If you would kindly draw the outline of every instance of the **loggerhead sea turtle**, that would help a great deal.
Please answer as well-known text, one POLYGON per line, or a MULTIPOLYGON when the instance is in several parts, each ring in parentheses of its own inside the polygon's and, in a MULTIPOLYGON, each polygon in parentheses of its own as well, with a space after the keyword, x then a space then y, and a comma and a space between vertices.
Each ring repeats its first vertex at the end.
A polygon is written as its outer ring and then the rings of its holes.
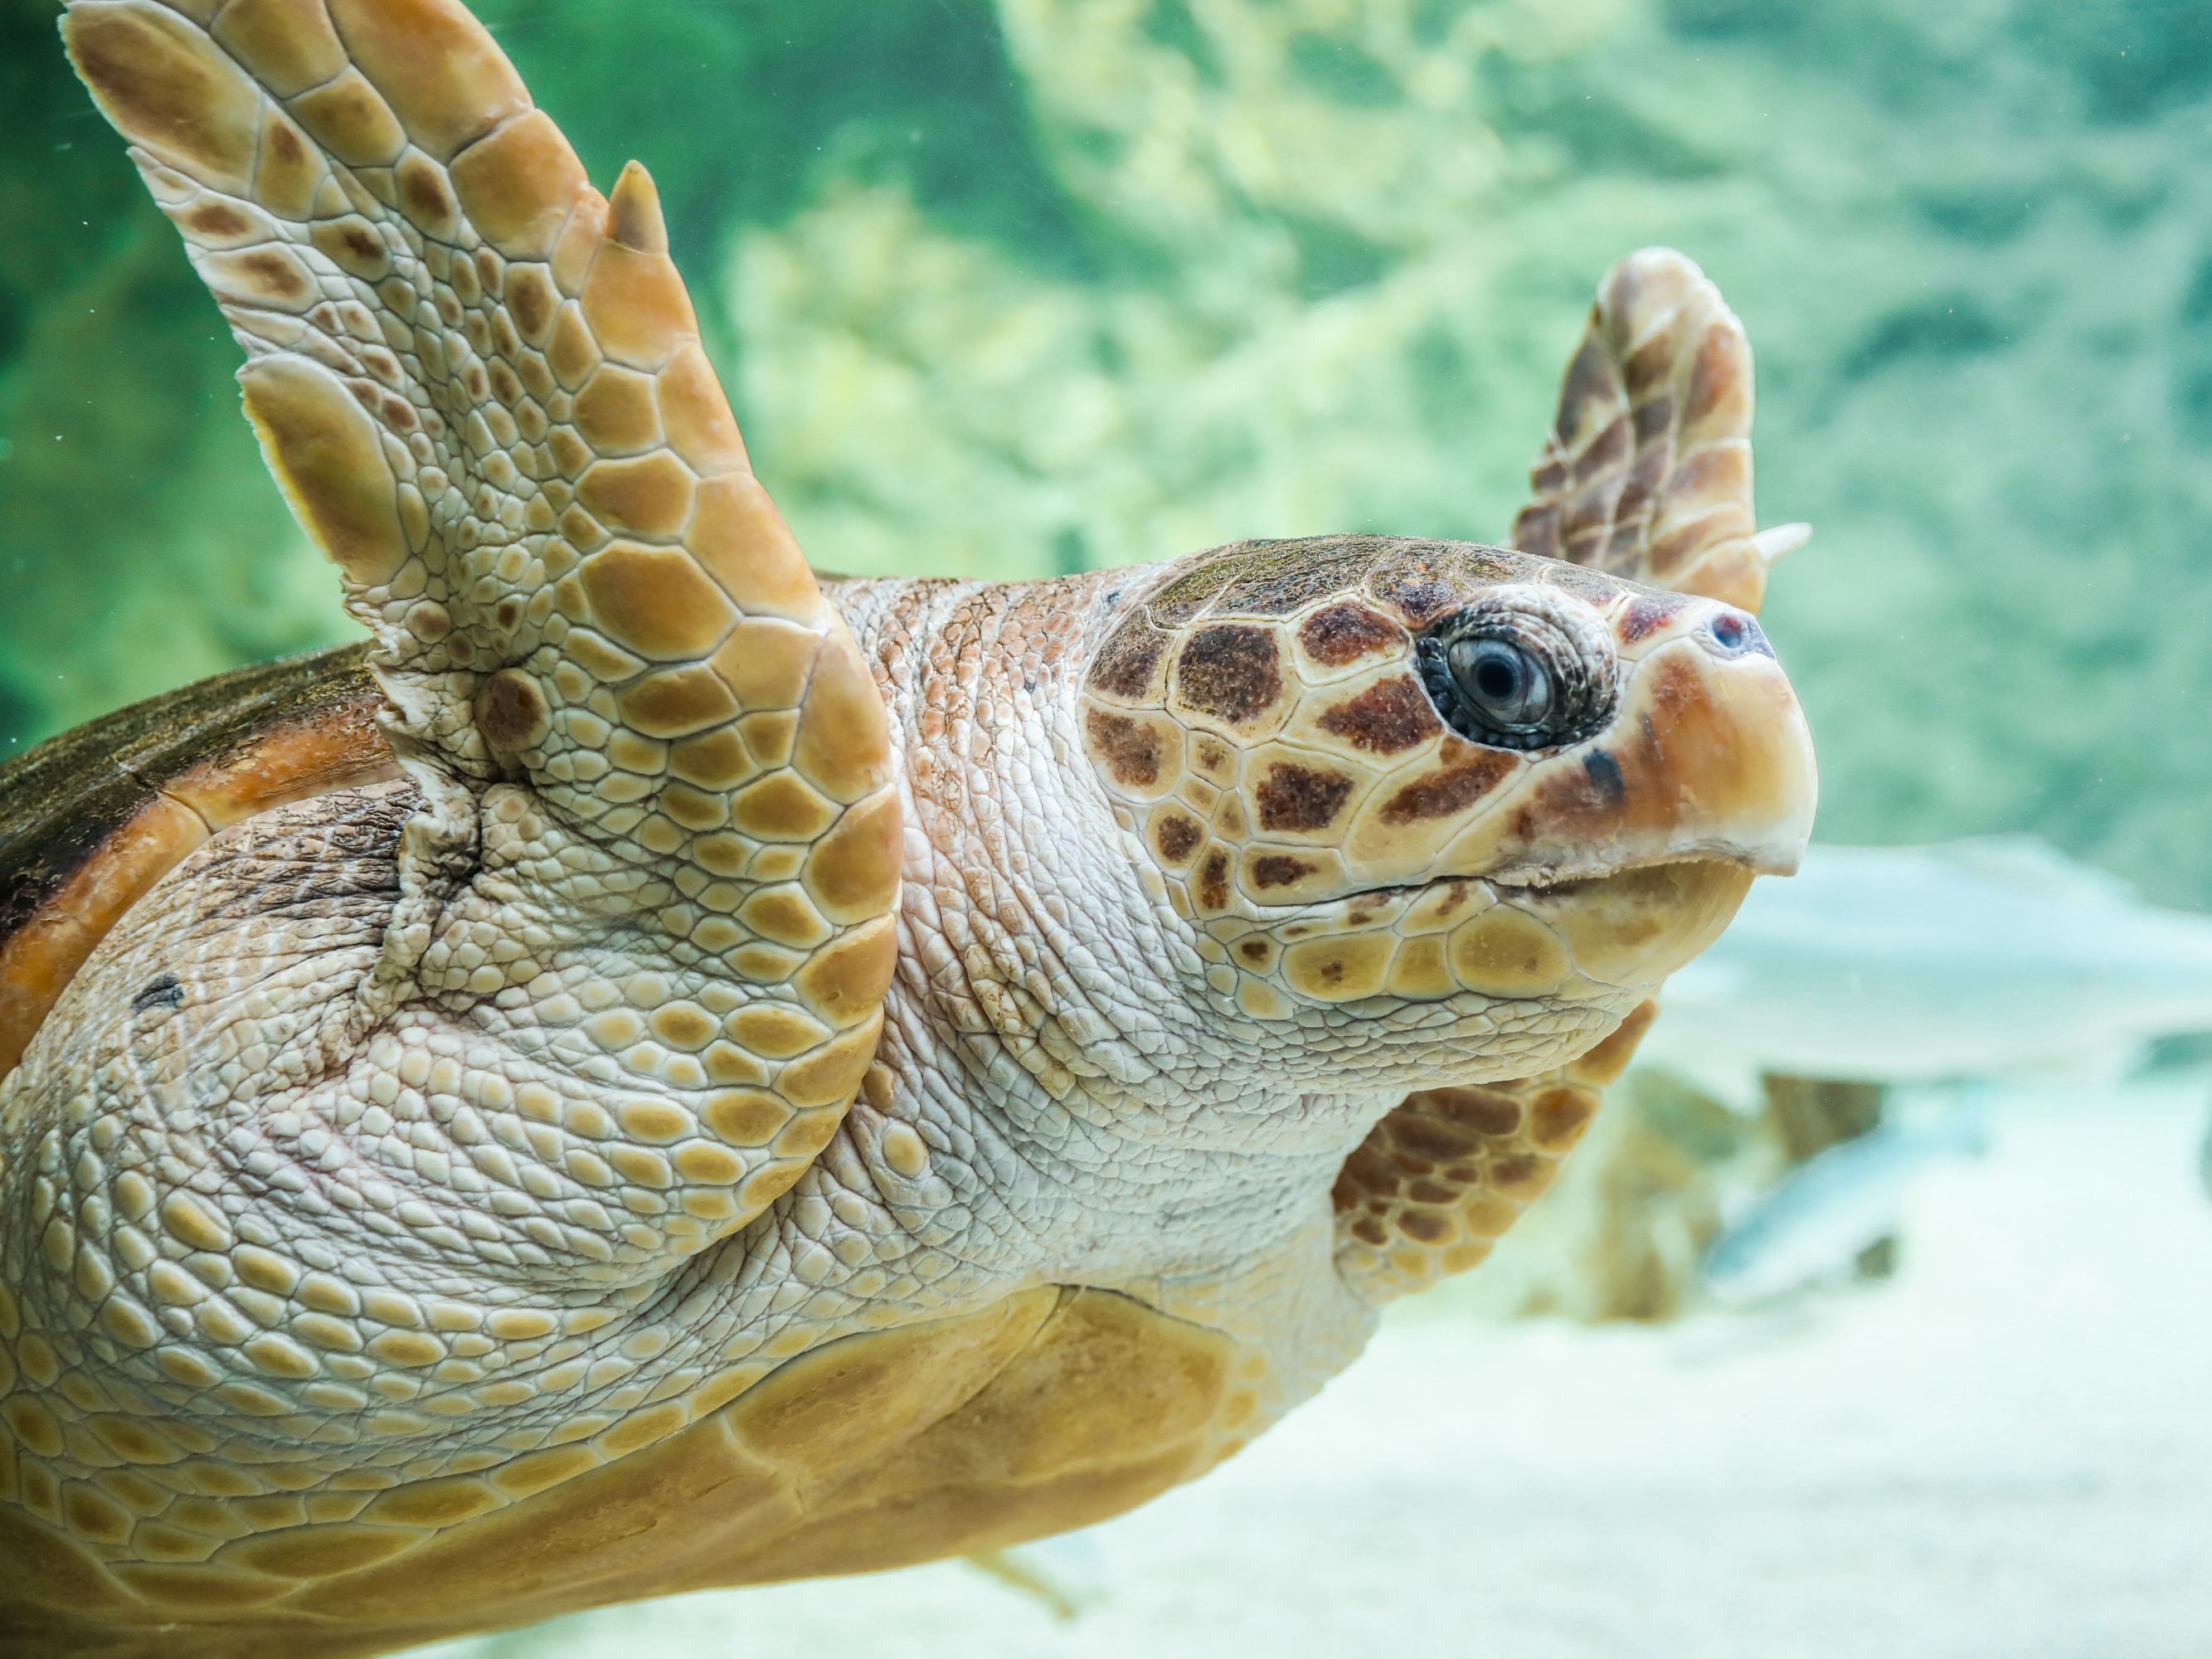
POLYGON ((63 738, 5 769, 0 1011, 0 1648, 11 1654, 354 1655, 680 1589, 872 1569, 1002 1545, 1120 1512, 1229 1455, 1353 1357, 1388 1298, 1470 1266, 1544 1183, 1650 1014, 1653 988, 1723 927, 1753 876, 1796 864, 1815 793, 1806 727, 1750 611, 1787 532, 1753 532, 1748 353, 1718 295, 1680 255, 1634 255, 1604 285, 1509 550, 1370 536, 1237 544, 1152 566, 1024 585, 814 579, 750 467, 637 165, 603 198, 491 40, 455 0, 70 0, 66 45, 246 349, 243 399, 270 465, 372 641, 213 681, 63 738))

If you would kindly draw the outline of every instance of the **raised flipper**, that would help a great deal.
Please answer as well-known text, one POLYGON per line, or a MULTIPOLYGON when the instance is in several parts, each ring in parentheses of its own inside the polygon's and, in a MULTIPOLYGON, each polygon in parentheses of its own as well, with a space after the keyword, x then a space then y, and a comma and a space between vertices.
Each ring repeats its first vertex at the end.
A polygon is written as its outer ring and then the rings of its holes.
POLYGON ((1530 475, 1534 498, 1517 515, 1508 544, 1528 553, 1565 559, 1660 586, 1717 599, 1756 612, 1771 564, 1810 535, 1802 524, 1759 532, 1753 507, 1753 364, 1742 328, 1714 286, 1692 261, 1672 250, 1654 248, 1633 253, 1616 264, 1601 286, 1584 335, 1564 376, 1554 426, 1530 475))
POLYGON ((872 1051, 891 964, 900 845, 885 715, 867 668, 753 472, 673 264, 654 186, 635 162, 604 198, 485 30, 454 0, 70 0, 63 27, 71 57, 186 244, 249 358, 239 378, 270 466, 311 535, 340 568, 347 608, 371 629, 392 746, 426 798, 401 845, 402 898, 358 1011, 362 1039, 428 998, 495 1041, 516 1073, 583 1073, 623 1091, 609 1174, 605 1113, 578 1108, 532 1132, 583 1186, 649 1188, 655 1230, 629 1223, 617 1260, 651 1266, 737 1226, 789 1186, 836 1129, 872 1051))
MULTIPOLYGON (((1518 514, 1510 543, 1525 552, 1569 560, 1664 588, 1719 599, 1756 613, 1771 563, 1810 536, 1802 524, 1756 530, 1750 438, 1753 400, 1753 360, 1741 324, 1698 266, 1671 249, 1644 249, 1621 260, 1607 276, 1563 380, 1555 423, 1530 477, 1535 498, 1518 514)), ((1647 1001, 1606 1042, 1575 1062, 1542 1077, 1474 1087, 1415 1092, 1379 1121, 1342 1170, 1334 1194, 1339 1269, 1364 1297, 1383 1302, 1480 1263, 1495 1240, 1544 1189, 1658 1010, 1647 1001)))

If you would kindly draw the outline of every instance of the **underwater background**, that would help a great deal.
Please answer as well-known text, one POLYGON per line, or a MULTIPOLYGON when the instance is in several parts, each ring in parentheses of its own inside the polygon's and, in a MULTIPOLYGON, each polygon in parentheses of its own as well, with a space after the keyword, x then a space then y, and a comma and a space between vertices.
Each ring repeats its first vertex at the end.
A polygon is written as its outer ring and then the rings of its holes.
MULTIPOLYGON (((1997 830, 2032 831, 2172 904, 2212 903, 2212 9, 2195 0, 483 0, 477 8, 605 185, 629 155, 648 161, 758 468, 822 568, 1020 577, 1166 556, 1236 538, 1354 530, 1491 539, 1505 535, 1595 283, 1620 253, 1663 241, 1700 260, 1744 319, 1758 357, 1760 517, 1811 521, 1816 539, 1778 573, 1766 622, 1812 713, 1823 763, 1823 840, 1905 843, 1997 830)), ((51 0, 0 0, 0 755, 90 715, 231 665, 348 636, 331 576, 292 525, 236 410, 237 348, 58 48, 51 0)))
MULTIPOLYGON (((1067 1659, 1412 1650, 1530 1659, 2106 1659, 2212 1654, 2212 1420, 2202 1397, 2212 1359, 2212 3, 2190 0, 471 0, 605 188, 630 155, 646 161, 755 462, 818 568, 1016 579, 1168 556, 1232 539, 1354 530, 1491 540, 1506 536, 1599 277, 1629 250, 1662 242, 1699 261, 1742 319, 1757 356, 1759 520, 1815 528, 1777 571, 1763 619, 1812 716, 1823 771, 1818 846, 1798 878, 1762 883, 1722 944, 1668 985, 1665 1016, 1559 1183, 1480 1271, 1397 1307, 1359 1364, 1223 1470, 1105 1526, 988 1561, 623 1607, 434 1650, 438 1659, 987 1652, 1067 1659)), ((237 346, 58 48, 53 0, 0 0, 0 759, 102 711, 240 664, 356 636, 238 414, 237 346)))

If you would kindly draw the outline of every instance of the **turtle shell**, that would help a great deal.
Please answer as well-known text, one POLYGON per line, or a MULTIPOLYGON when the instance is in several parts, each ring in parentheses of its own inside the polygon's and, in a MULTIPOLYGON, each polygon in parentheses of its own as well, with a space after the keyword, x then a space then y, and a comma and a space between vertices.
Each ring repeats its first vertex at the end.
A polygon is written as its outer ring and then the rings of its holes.
POLYGON ((138 703, 60 735, 0 767, 0 1078, 11 1071, 59 994, 111 927, 162 876, 219 830, 254 814, 295 800, 398 776, 396 763, 375 722, 383 700, 368 670, 365 642, 241 669, 138 703))

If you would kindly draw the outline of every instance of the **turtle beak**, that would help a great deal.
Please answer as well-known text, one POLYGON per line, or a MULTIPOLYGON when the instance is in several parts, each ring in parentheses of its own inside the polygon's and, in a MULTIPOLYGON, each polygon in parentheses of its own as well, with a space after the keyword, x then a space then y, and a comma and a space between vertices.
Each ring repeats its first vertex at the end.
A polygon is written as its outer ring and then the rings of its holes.
POLYGON ((1723 646, 1708 629, 1676 635, 1634 665, 1617 717, 1572 766, 1555 769, 1537 784, 1522 809, 1469 828, 1487 846, 1454 846, 1446 854, 1447 867, 1486 867, 1495 880, 1542 883, 1668 863, 1715 860, 1769 875, 1796 872, 1808 844, 1818 796, 1810 731, 1787 678, 1753 625, 1723 646))

